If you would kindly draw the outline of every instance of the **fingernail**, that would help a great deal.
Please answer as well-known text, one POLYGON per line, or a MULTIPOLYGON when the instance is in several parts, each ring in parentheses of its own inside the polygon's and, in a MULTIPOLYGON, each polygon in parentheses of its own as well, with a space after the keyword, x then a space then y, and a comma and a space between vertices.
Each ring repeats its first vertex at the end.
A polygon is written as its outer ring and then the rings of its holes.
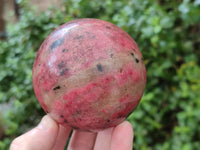
POLYGON ((39 129, 41 130, 45 130, 51 128, 53 125, 52 126, 53 122, 49 116, 44 116, 38 126, 39 129))

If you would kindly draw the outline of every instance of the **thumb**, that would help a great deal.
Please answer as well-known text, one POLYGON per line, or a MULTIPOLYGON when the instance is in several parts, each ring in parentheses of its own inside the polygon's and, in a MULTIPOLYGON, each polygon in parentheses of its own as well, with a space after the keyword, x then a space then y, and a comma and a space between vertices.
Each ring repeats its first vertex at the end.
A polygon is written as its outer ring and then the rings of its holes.
POLYGON ((56 138, 58 134, 58 124, 52 119, 47 115, 45 116, 44 116, 39 125, 28 132, 22 135, 17 138, 11 143, 10 150, 30 150, 51 150, 55 142, 56 138))

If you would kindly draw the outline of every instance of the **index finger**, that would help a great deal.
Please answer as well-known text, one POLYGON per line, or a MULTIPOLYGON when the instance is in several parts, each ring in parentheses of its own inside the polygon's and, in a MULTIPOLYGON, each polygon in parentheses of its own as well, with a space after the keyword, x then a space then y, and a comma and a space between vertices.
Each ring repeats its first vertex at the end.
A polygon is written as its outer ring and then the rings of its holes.
POLYGON ((65 127, 61 125, 59 125, 59 127, 58 131, 59 129, 58 133, 55 143, 52 150, 63 150, 69 137, 71 131, 71 127, 69 127, 65 126, 65 127))

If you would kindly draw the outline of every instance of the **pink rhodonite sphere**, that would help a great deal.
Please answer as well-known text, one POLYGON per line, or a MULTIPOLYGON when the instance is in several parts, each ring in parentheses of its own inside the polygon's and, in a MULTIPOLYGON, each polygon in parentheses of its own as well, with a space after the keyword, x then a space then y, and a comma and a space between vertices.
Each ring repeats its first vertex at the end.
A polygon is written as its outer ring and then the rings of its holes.
POLYGON ((123 121, 133 110, 139 102, 143 94, 146 81, 146 71, 142 55, 136 43, 128 34, 118 27, 108 22, 96 19, 80 19, 64 24, 59 27, 48 36, 42 44, 39 50, 33 66, 33 85, 36 96, 43 109, 55 120, 59 123, 65 126, 70 126, 73 128, 88 131, 98 131, 110 127, 115 126, 123 121))

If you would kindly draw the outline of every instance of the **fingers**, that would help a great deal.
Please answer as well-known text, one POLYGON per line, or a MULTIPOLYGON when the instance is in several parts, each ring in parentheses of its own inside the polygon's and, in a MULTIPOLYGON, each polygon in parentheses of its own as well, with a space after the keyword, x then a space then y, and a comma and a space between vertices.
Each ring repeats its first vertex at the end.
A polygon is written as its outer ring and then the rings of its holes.
POLYGON ((112 145, 110 145, 112 134, 113 128, 109 128, 107 129, 106 129, 102 131, 99 132, 97 136, 94 148, 94 150, 110 150, 110 146, 112 145))
POLYGON ((114 128, 112 135, 111 144, 111 150, 132 150, 133 138, 133 130, 132 126, 128 121, 124 121, 124 122, 114 128))
POLYGON ((79 131, 75 131, 77 130, 73 131, 73 132, 68 148, 68 150, 93 150, 94 145, 96 137, 96 133, 87 132, 79 131))
POLYGON ((51 119, 47 114, 46 116, 44 116, 42 120, 38 126, 26 133, 17 138, 11 143, 10 150, 30 150, 28 149, 35 150, 48 150, 52 149, 53 146, 58 133, 58 126, 56 122, 51 119))
POLYGON ((52 150, 64 150, 64 148, 68 139, 69 135, 71 131, 71 127, 65 127, 61 125, 59 125, 59 129, 55 144, 54 145, 52 150))
MULTIPOLYGON (((114 128, 110 128, 99 132, 98 135, 95 133, 76 131, 73 132, 68 148, 68 150, 94 150, 98 150, 102 149, 107 150, 132 150, 133 134, 133 130, 131 125, 127 120, 114 128)), ((29 150, 27 149, 36 150, 63 150, 65 146, 66 142, 71 131, 71 127, 64 127, 60 125, 59 125, 54 121, 47 115, 43 117, 43 118, 39 125, 37 127, 26 133, 17 138, 11 143, 10 150, 29 150)))
POLYGON ((132 150, 133 136, 133 129, 131 125, 128 121, 124 121, 124 122, 114 128, 110 128, 103 131, 100 131, 97 136, 96 141, 94 148, 94 150, 128 150, 132 150))

